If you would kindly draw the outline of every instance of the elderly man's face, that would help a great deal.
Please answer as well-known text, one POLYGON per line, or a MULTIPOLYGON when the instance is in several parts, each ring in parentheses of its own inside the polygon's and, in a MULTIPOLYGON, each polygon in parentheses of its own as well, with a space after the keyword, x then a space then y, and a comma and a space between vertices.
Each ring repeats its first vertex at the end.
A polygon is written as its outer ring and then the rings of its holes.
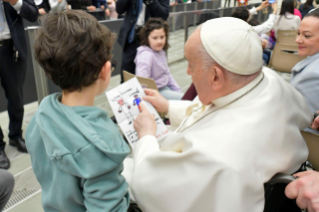
POLYGON ((188 61, 188 63, 187 74, 191 76, 199 98, 202 103, 207 105, 210 104, 213 99, 211 90, 210 80, 211 78, 209 70, 203 70, 202 59, 198 53, 198 47, 201 43, 200 36, 200 31, 198 28, 190 37, 187 42, 185 46, 185 56, 188 61))

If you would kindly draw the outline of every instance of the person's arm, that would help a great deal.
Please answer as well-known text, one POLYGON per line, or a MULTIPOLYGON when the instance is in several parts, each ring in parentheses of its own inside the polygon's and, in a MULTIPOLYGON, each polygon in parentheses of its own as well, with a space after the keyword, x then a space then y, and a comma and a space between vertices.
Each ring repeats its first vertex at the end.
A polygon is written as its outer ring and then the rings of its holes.
POLYGON ((116 3, 116 12, 120 15, 121 15, 127 11, 131 6, 132 4, 132 0, 118 0, 116 3))
POLYGON ((273 5, 272 3, 273 13, 269 15, 269 17, 267 21, 260 25, 255 26, 253 27, 255 32, 259 35, 265 33, 269 32, 273 27, 274 25, 274 23, 276 19, 277 7, 277 3, 274 3, 273 5))
POLYGON ((38 9, 34 2, 35 1, 27 0, 4 0, 2 1, 9 2, 12 6, 18 13, 21 17, 26 19, 31 22, 35 22, 37 20, 39 13, 38 14, 38 9))
POLYGON ((137 54, 136 59, 135 58, 136 62, 135 75, 138 76, 147 78, 151 78, 151 73, 153 57, 151 53, 150 55, 150 52, 144 51, 144 52, 137 54))
POLYGON ((286 196, 291 199, 296 199, 296 202, 298 206, 302 209, 308 209, 308 212, 319 212, 319 172, 315 171, 307 171, 305 172, 301 172, 293 175, 299 178, 297 179, 292 182, 286 187, 285 192, 286 196))
POLYGON ((150 10, 151 17, 159 17, 165 20, 168 18, 169 14, 169 0, 144 0, 144 2, 149 10, 150 10), (150 3, 147 3, 148 2, 150 3))
MULTIPOLYGON (((264 204, 259 204, 263 199, 263 181, 255 170, 243 166, 244 168, 230 166, 224 161, 214 160, 214 156, 211 157, 202 150, 192 147, 191 143, 195 144, 197 141, 190 141, 198 136, 186 137, 178 133, 173 135, 176 140, 176 147, 168 150, 160 150, 156 139, 153 134, 144 135, 137 143, 133 152, 134 164, 134 171, 130 187, 138 204, 146 211, 151 211, 155 208, 159 211, 186 211, 234 211, 238 212, 255 211, 261 211, 264 204)), ((137 131, 142 127, 133 125, 137 131)), ((145 120, 136 120, 140 123, 145 123, 145 120)), ((151 125, 148 122, 146 126, 151 125)))
POLYGON ((268 0, 264 1, 260 4, 261 5, 256 8, 254 6, 253 8, 249 10, 249 13, 252 15, 256 15, 258 11, 259 11, 265 8, 269 5, 270 5, 268 1, 268 0))

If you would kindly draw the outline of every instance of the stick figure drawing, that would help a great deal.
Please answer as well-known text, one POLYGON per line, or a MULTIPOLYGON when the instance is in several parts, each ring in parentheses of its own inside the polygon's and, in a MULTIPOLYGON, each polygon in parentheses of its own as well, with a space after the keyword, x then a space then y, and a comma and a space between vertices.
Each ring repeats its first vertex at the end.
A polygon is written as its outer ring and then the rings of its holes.
POLYGON ((117 101, 119 105, 118 112, 121 113, 123 112, 125 115, 129 123, 127 124, 132 124, 132 123, 134 120, 134 118, 130 110, 131 108, 131 107, 128 103, 124 102, 124 101, 122 98, 117 101))

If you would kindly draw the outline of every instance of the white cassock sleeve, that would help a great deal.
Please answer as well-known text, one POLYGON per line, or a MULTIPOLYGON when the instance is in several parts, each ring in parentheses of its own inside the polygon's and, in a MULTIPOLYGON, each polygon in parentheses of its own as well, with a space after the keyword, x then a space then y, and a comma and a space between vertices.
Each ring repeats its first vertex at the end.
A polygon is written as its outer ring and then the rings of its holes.
MULTIPOLYGON (((262 212, 264 203, 262 179, 258 177, 254 169, 245 164, 240 167, 232 167, 207 154, 205 151, 194 148, 190 148, 184 152, 170 151, 160 151, 155 137, 151 136, 145 136, 140 140, 134 151, 134 159, 135 167, 131 184, 131 188, 137 203, 144 212, 231 212, 262 212)), ((189 145, 183 141, 183 135, 178 138, 178 134, 176 139, 180 139, 180 144, 184 142, 184 145, 177 145, 176 149, 189 145)))

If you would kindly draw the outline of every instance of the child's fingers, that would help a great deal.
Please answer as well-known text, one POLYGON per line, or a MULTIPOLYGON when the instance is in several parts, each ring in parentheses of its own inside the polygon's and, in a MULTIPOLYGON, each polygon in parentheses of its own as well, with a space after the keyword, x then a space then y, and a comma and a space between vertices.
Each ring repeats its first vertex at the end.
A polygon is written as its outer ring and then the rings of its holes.
POLYGON ((142 103, 139 104, 140 111, 144 113, 148 113, 149 115, 149 112, 145 105, 142 103))

